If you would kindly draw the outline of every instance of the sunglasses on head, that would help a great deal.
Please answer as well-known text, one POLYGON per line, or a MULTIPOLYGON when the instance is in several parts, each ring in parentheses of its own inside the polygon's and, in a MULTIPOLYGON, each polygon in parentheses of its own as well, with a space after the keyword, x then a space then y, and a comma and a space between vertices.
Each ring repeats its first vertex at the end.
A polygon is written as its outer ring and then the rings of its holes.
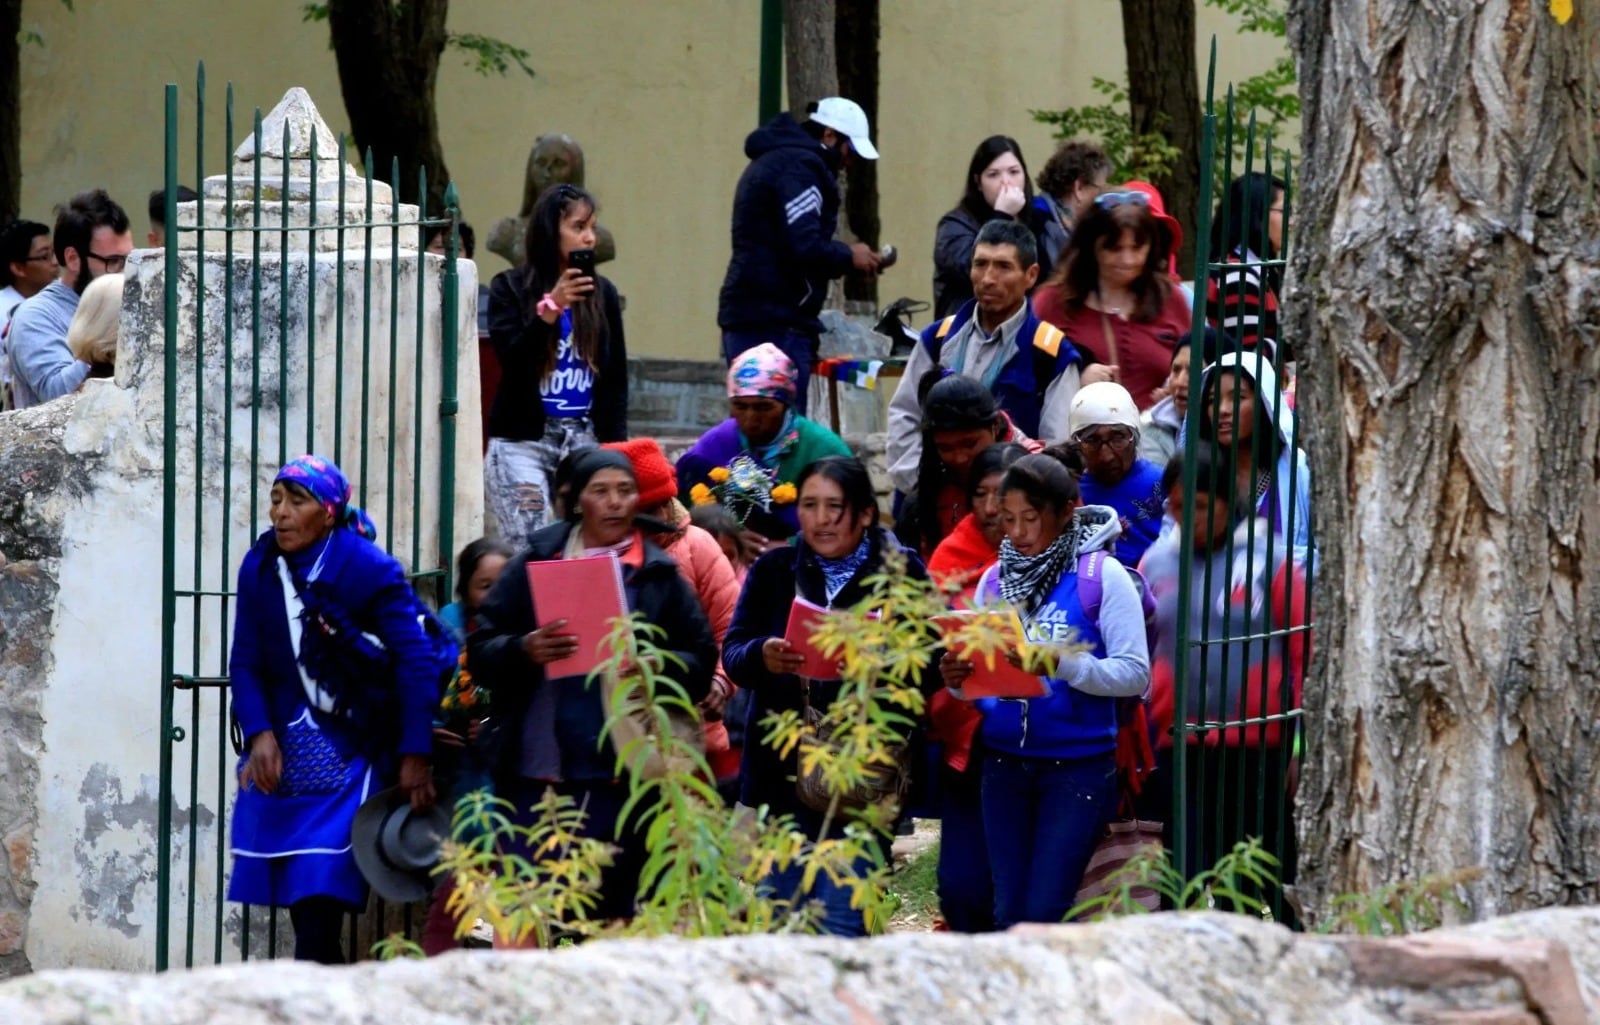
POLYGON ((1148 207, 1150 203, 1150 198, 1146 193, 1134 190, 1115 192, 1105 192, 1100 194, 1095 201, 1097 205, 1106 210, 1111 210, 1126 204, 1133 204, 1148 207))

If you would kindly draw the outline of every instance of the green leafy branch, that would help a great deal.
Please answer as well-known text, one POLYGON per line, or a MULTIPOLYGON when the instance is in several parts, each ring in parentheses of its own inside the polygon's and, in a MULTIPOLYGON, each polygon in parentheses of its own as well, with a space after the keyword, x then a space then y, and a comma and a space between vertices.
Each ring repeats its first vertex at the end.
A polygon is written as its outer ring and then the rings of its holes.
MULTIPOLYGON (((536 73, 530 62, 532 56, 530 51, 500 39, 476 33, 448 33, 446 39, 446 48, 453 48, 465 55, 467 65, 475 72, 485 77, 506 76, 514 66, 529 78, 535 77, 536 73)), ((329 2, 304 2, 301 7, 302 21, 309 23, 324 22, 330 18, 329 2)), ((70 6, 71 0, 62 1, 70 6)))
POLYGON ((1482 876, 1482 868, 1473 867, 1448 873, 1425 876, 1416 880, 1405 880, 1384 886, 1370 893, 1348 893, 1333 897, 1329 917, 1317 928, 1320 933, 1352 933, 1368 936, 1395 936, 1433 929, 1441 925, 1448 909, 1465 910, 1469 907, 1460 892, 1464 886, 1482 876))
POLYGON ((1159 894, 1163 906, 1181 910, 1220 910, 1260 915, 1267 909, 1263 896, 1278 886, 1278 859, 1263 847, 1259 837, 1239 842, 1212 866, 1187 879, 1173 862, 1169 851, 1158 845, 1144 847, 1106 879, 1107 891, 1073 907, 1067 914, 1068 921, 1096 921, 1149 911, 1139 900, 1141 892, 1159 894))

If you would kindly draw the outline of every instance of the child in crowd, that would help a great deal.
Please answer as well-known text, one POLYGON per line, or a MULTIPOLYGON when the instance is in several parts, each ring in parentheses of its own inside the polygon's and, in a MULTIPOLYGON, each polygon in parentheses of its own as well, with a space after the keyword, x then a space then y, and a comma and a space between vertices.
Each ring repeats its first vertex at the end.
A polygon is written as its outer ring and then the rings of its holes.
MULTIPOLYGON (((490 694, 474 685, 463 663, 447 690, 433 731, 437 778, 441 802, 451 804, 471 792, 490 787, 490 776, 475 746, 481 725, 490 715, 490 694)), ((509 546, 498 540, 482 537, 468 544, 458 555, 455 582, 457 600, 440 609, 439 618, 454 632, 463 649, 476 612, 513 555, 509 546)), ((430 957, 457 947, 457 921, 445 909, 454 885, 452 879, 445 879, 434 889, 421 944, 430 957)))

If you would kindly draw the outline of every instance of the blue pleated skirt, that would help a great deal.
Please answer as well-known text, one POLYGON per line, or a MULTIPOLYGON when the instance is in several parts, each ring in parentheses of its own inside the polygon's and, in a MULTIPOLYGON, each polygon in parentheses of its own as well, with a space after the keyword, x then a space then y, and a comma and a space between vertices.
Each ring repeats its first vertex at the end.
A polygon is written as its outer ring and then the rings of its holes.
POLYGON ((283 758, 283 776, 276 791, 268 795, 251 786, 241 789, 234 807, 230 848, 234 861, 226 899, 245 904, 287 906, 309 897, 329 897, 360 907, 366 903, 367 887, 351 851, 351 824, 373 786, 371 766, 360 756, 345 758, 317 725, 308 707, 278 737, 283 758))

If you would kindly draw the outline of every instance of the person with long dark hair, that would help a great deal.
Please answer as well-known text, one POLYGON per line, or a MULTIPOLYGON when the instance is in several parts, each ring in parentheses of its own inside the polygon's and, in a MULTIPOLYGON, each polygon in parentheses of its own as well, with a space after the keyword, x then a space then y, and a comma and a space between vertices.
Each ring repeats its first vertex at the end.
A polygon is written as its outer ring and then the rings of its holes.
MULTIPOLYGON (((767 732, 761 724, 770 715, 803 709, 803 688, 808 688, 812 706, 826 708, 838 695, 841 681, 805 680, 796 675, 805 658, 785 638, 788 618, 796 596, 827 608, 850 608, 870 595, 869 579, 883 570, 885 553, 900 548, 891 534, 878 525, 879 513, 872 481, 865 467, 854 457, 828 456, 809 465, 798 478, 800 532, 794 545, 767 551, 749 570, 723 647, 723 665, 734 682, 750 692, 739 801, 749 807, 767 806, 772 813, 791 815, 812 839, 821 839, 825 817, 800 802, 796 792, 798 751, 783 753, 759 740, 767 732)), ((868 930, 861 909, 851 907, 852 889, 822 873, 805 890, 805 866, 798 863, 771 874, 761 886, 781 899, 814 900, 823 904, 821 931, 834 935, 861 936, 868 930)), ((925 580, 924 566, 913 552, 902 551, 907 574, 925 580)), ((842 836, 845 826, 843 819, 834 819, 827 838, 842 836)))
POLYGON ((1276 261, 1282 256, 1287 194, 1284 181, 1256 171, 1234 179, 1216 212, 1210 243, 1210 262, 1230 265, 1208 276, 1208 321, 1248 348, 1266 344, 1270 358, 1279 367, 1293 358, 1288 352, 1279 352, 1278 296, 1282 283, 1282 268, 1262 265, 1266 261, 1276 261))
POLYGON ((525 546, 531 534, 551 521, 553 475, 564 454, 625 438, 627 431, 627 355, 619 297, 611 281, 568 264, 571 253, 594 248, 596 202, 589 193, 573 185, 559 185, 544 193, 532 212, 525 240, 526 264, 497 275, 490 287, 488 328, 504 375, 489 419, 490 438, 485 458, 485 497, 503 536, 515 547, 525 546))
POLYGON ((995 443, 1010 442, 1036 450, 1042 446, 1018 431, 984 385, 968 377, 932 369, 922 379, 922 443, 916 487, 906 499, 895 527, 896 536, 925 559, 971 510, 969 472, 976 456, 995 443))
POLYGON ((1154 404, 1168 373, 1174 348, 1190 327, 1190 304, 1183 291, 1172 278, 1172 258, 1182 240, 1178 222, 1157 208, 1142 183, 1128 183, 1117 190, 1100 194, 1077 225, 1053 278, 1033 295, 1033 311, 1042 320, 1059 328, 1079 351, 1112 368, 1115 381, 1124 385, 1142 410, 1154 404))
MULTIPOLYGON (((1038 239, 1043 230, 1044 216, 1033 204, 1033 189, 1019 143, 1007 135, 993 135, 979 144, 970 160, 962 198, 937 224, 934 252, 935 273, 933 282, 935 315, 938 319, 954 313, 974 295, 970 271, 978 234, 983 225, 992 220, 1015 220, 1026 225, 1038 239)), ((1042 261, 1038 280, 1044 280, 1052 269, 1042 261)), ((1037 247, 1043 261, 1043 245, 1037 247)))
POLYGON ((1263 350, 1225 353, 1202 373, 1200 410, 1191 410, 1190 421, 1197 423, 1200 442, 1223 451, 1235 470, 1233 497, 1236 507, 1267 522, 1291 547, 1296 565, 1304 565, 1311 554, 1311 471, 1305 455, 1299 448, 1295 415, 1281 391, 1274 368, 1263 350))
MULTIPOLYGON (((1003 929, 1020 922, 1059 923, 1071 906, 1082 874, 1116 803, 1117 699, 1142 695, 1150 681, 1142 602, 1127 569, 1104 553, 1119 532, 1117 515, 1105 506, 1081 506, 1076 485, 1063 463, 1042 453, 1020 459, 1008 469, 1001 483, 1003 531, 998 563, 978 582, 977 601, 1009 605, 1020 615, 1028 641, 1049 664, 1040 674, 1045 693, 1037 698, 980 698, 982 760, 981 807, 994 885, 996 927, 1003 929), (1098 600, 1082 597, 1086 566, 1099 574, 1098 600)), ((973 664, 948 653, 939 662, 946 686, 959 691, 973 672, 973 664)), ((1019 652, 1010 652, 1012 663, 1023 666, 1019 652)))

